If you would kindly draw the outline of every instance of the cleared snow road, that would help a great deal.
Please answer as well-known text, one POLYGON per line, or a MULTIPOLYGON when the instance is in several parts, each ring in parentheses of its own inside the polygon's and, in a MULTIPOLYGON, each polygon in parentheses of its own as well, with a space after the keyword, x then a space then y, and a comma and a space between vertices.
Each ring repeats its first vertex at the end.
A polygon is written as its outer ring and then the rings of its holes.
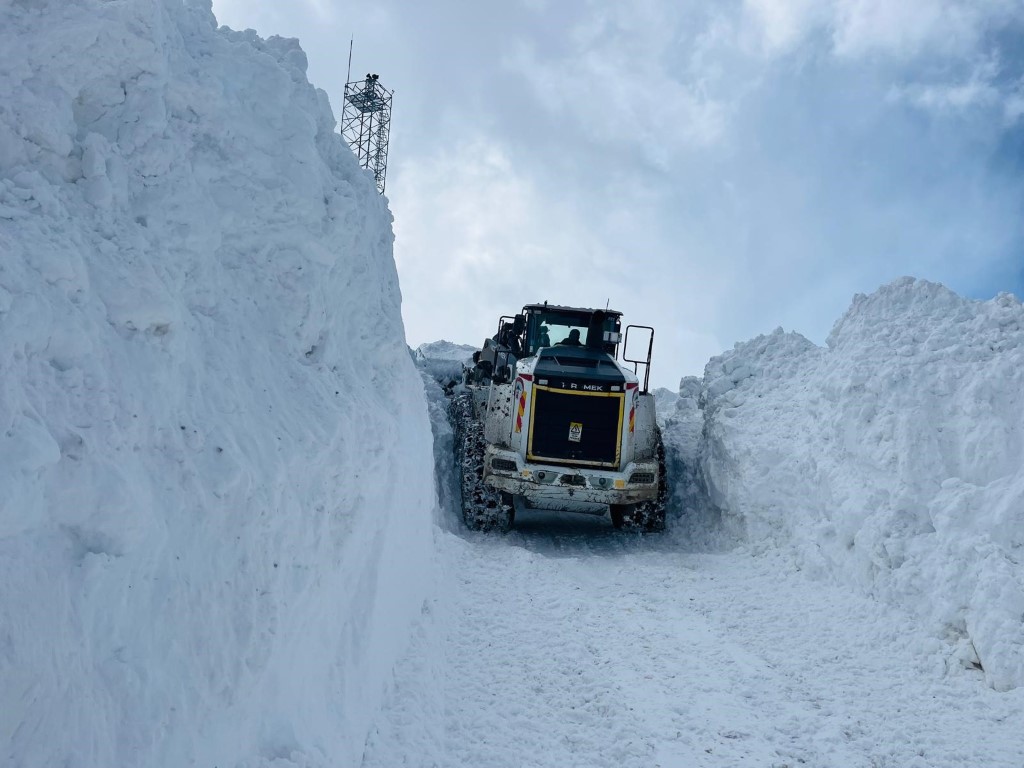
POLYGON ((842 589, 808 579, 780 557, 733 552, 697 552, 678 536, 631 536, 613 532, 605 521, 542 517, 521 520, 516 531, 506 536, 438 534, 446 569, 444 602, 430 607, 410 653, 397 672, 389 702, 367 744, 364 766, 694 766, 848 766, 916 768, 927 766, 1024 766, 1024 690, 998 694, 985 686, 981 675, 951 659, 951 646, 933 639, 900 613, 842 589))

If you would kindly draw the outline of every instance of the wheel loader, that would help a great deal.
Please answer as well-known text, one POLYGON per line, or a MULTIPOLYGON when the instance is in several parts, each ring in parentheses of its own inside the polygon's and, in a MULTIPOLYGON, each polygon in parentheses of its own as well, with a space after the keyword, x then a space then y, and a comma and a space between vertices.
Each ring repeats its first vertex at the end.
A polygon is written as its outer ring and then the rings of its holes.
POLYGON ((463 518, 469 528, 507 530, 514 522, 516 511, 530 508, 609 516, 614 527, 654 532, 664 527, 666 490, 663 449, 655 415, 655 399, 648 386, 654 329, 648 326, 628 326, 623 334, 621 312, 551 305, 546 303, 525 305, 519 315, 500 317, 496 334, 486 340, 465 371, 462 383, 454 388, 451 406, 457 467, 461 480, 463 518))

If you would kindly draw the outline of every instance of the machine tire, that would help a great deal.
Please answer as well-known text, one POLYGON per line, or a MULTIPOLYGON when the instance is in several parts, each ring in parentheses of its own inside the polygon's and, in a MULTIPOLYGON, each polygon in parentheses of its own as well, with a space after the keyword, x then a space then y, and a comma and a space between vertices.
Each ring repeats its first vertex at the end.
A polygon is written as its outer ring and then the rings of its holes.
POLYGON ((609 511, 613 527, 618 530, 650 532, 658 532, 664 530, 666 518, 667 488, 664 448, 659 429, 657 433, 657 453, 659 469, 658 491, 656 499, 628 505, 610 505, 609 511))
POLYGON ((451 402, 449 412, 454 431, 454 446, 456 466, 460 479, 461 503, 464 522, 469 529, 486 531, 495 530, 504 532, 510 529, 514 521, 514 505, 511 495, 497 491, 483 483, 483 476, 486 447, 483 424, 475 417, 471 393, 463 393, 455 396, 451 402))

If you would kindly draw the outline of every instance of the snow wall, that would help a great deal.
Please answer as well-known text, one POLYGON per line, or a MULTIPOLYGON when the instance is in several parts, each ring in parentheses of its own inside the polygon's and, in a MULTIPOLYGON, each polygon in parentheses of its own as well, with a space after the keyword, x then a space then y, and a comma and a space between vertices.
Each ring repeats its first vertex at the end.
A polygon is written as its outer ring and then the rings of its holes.
POLYGON ((691 430, 701 403, 704 439, 697 452, 710 501, 757 546, 781 546, 794 552, 806 570, 855 582, 875 597, 911 608, 957 644, 965 661, 979 663, 990 685, 1000 690, 1024 684, 1024 307, 1008 293, 986 302, 966 300, 937 284, 904 277, 869 296, 857 295, 821 349, 797 333, 777 332, 751 340, 708 362, 699 395, 686 379, 667 443, 691 430))
POLYGON ((404 344, 389 211, 338 135, 327 97, 306 82, 304 55, 295 41, 217 29, 209 0, 37 0, 0 4, 0 537, 0 761, 7 766, 357 765, 391 669, 433 584, 431 511, 435 506, 431 437, 423 388, 404 344))
POLYGON ((421 345, 411 353, 423 380, 434 443, 435 480, 438 502, 435 514, 435 522, 439 529, 451 532, 460 528, 462 519, 460 481, 454 461, 454 432, 448 415, 449 399, 443 387, 462 380, 464 366, 472 365, 472 357, 477 348, 441 340, 421 345))

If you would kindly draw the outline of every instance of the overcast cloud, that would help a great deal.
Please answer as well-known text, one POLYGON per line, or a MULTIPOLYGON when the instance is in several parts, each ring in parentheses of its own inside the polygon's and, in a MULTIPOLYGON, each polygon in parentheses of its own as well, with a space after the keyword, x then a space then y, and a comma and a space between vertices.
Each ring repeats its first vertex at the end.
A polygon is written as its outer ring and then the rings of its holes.
POLYGON ((852 297, 906 273, 940 282, 979 299, 1024 288, 1024 4, 1019 0, 735 0, 636 0, 630 3, 547 0, 409 3, 392 0, 214 0, 218 20, 229 26, 299 38, 310 60, 309 79, 327 92, 339 117, 350 35, 355 36, 354 78, 374 71, 395 94, 388 181, 409 343, 443 339, 476 344, 492 332, 498 317, 537 300, 619 308, 630 321, 656 326, 654 383, 674 388, 682 374, 699 374, 710 355, 781 325, 821 343, 852 297))

